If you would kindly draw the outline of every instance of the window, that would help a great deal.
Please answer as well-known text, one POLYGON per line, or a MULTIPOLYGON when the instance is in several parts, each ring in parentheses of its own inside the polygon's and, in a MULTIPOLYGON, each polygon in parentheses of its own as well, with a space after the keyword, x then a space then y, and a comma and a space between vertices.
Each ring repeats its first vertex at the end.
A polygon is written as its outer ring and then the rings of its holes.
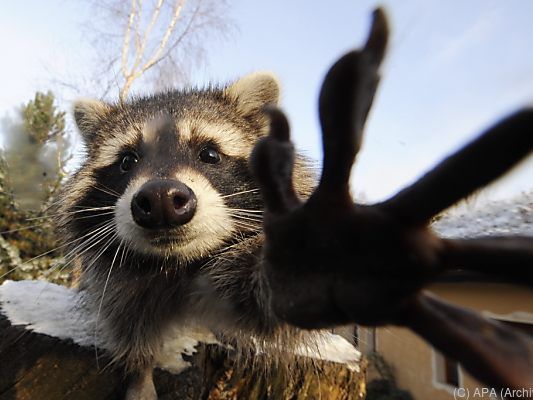
POLYGON ((459 365, 456 361, 445 356, 435 351, 434 352, 434 376, 436 383, 437 383, 453 387, 460 387, 460 376, 459 365))
POLYGON ((365 354, 370 354, 377 351, 376 336, 376 328, 372 327, 365 327, 357 326, 356 331, 356 338, 359 349, 365 354))

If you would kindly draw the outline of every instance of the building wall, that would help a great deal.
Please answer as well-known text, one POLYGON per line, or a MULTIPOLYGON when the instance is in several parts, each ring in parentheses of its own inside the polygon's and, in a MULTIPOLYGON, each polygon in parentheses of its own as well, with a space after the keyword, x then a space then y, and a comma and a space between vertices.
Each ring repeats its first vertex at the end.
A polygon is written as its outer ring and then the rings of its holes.
MULTIPOLYGON (((428 344, 407 329, 389 326, 376 329, 375 338, 375 350, 383 356, 394 369, 397 382, 399 387, 409 390, 417 400, 449 400, 454 399, 452 387, 436 382, 435 369, 436 353, 428 344)), ((487 316, 509 321, 533 324, 533 290, 504 284, 482 283, 441 283, 430 287, 431 291, 446 300, 482 312, 487 316)), ((485 387, 460 368, 459 377, 459 386, 473 390, 485 387)), ((372 341, 364 339, 372 336, 370 328, 360 328, 359 335, 361 339, 360 347, 363 352, 371 351, 372 341)))

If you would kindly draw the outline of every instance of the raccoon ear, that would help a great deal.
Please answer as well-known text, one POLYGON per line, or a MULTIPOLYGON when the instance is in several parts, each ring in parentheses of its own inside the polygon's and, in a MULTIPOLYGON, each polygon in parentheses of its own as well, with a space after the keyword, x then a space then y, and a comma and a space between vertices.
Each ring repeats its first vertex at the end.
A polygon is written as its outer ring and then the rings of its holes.
POLYGON ((249 115, 258 111, 267 104, 278 104, 280 95, 280 87, 278 79, 271 72, 257 72, 245 76, 230 85, 224 90, 224 94, 230 99, 236 102, 239 111, 244 115, 249 115))
POLYGON ((111 106, 102 101, 93 99, 80 99, 75 102, 73 107, 74 119, 84 139, 87 143, 91 142, 97 130, 97 128, 106 117, 111 110, 111 106))

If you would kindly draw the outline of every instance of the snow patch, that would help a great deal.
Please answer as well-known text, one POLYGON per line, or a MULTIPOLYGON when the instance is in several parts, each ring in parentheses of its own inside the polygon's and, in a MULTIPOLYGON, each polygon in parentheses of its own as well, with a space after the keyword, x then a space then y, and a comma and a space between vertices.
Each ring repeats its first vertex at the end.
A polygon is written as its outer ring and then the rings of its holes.
POLYGON ((302 344, 296 348, 295 354, 307 357, 339 363, 345 364, 350 371, 360 372, 359 362, 360 364, 361 354, 351 343, 341 336, 333 333, 324 332, 316 344, 311 345, 307 344, 302 344))
POLYGON ((79 296, 77 292, 62 286, 42 281, 13 281, 7 280, 0 287, 0 308, 2 312, 10 321, 12 325, 24 325, 28 330, 62 339, 71 339, 76 343, 82 346, 94 346, 94 319, 79 307, 79 296))
MULTIPOLYGON (((96 346, 105 349, 105 344, 95 339, 102 335, 95 335, 96 317, 82 306, 80 294, 76 290, 43 281, 11 281, 7 280, 0 287, 0 312, 6 316, 12 325, 20 325, 34 332, 59 338, 64 340, 70 339, 81 346, 88 347, 96 346)), ((197 328, 180 327, 172 329, 166 334, 162 356, 155 361, 157 366, 176 374, 189 367, 190 363, 184 360, 183 355, 190 355, 194 354, 199 343, 217 343, 214 335, 210 332, 197 328)))
MULTIPOLYGON (((12 325, 20 325, 34 332, 59 338, 64 340, 69 339, 81 346, 88 347, 96 346, 105 349, 105 344, 96 338, 103 336, 95 334, 96 317, 82 305, 80 293, 73 289, 43 281, 11 281, 7 280, 0 287, 0 312, 8 318, 12 325)), ((199 343, 219 344, 212 332, 199 326, 187 327, 175 325, 166 332, 162 353, 156 361, 156 365, 173 373, 177 374, 190 366, 190 362, 186 361, 183 356, 190 356, 194 354, 199 343)), ((349 369, 359 371, 360 352, 356 350, 354 346, 340 336, 332 333, 324 333, 318 342, 312 345, 302 344, 294 351, 297 355, 346 364, 349 369)))
POLYGON ((213 333, 206 329, 201 327, 186 327, 174 326, 169 331, 165 337, 163 344, 163 348, 159 357, 156 361, 156 366, 165 369, 174 374, 178 374, 191 365, 188 361, 184 360, 183 355, 191 356, 196 352, 196 348, 200 343, 213 344, 219 344, 213 333))
POLYGON ((441 235, 445 237, 468 238, 479 236, 514 235, 520 235, 533 236, 533 192, 524 194, 512 199, 488 203, 477 210, 468 211, 468 207, 463 207, 459 210, 453 210, 444 216, 433 225, 434 230, 441 235))

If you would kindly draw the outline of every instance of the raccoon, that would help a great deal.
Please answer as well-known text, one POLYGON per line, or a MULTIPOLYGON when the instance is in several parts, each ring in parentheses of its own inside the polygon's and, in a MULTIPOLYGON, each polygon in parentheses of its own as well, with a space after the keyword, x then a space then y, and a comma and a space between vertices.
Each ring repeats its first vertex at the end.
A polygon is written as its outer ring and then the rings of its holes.
MULTIPOLYGON (((261 220, 263 202, 248 165, 249 156, 256 140, 268 131, 268 121, 261 109, 266 105, 279 103, 279 83, 272 74, 260 72, 246 76, 226 86, 170 91, 113 105, 93 100, 80 100, 74 104, 74 117, 86 147, 86 159, 63 189, 59 210, 58 228, 71 256, 79 261, 79 288, 87 305, 97 314, 98 333, 116 362, 120 362, 134 378, 126 398, 157 398, 151 377, 154 360, 161 349, 163 335, 172 324, 196 324, 207 328, 245 349, 257 344, 274 349, 294 343, 301 333, 279 321, 270 309, 269 292, 261 273, 261 255, 263 243, 261 220)), ((300 196, 308 196, 314 184, 314 175, 305 160, 299 157, 296 163, 294 181, 300 196)))

